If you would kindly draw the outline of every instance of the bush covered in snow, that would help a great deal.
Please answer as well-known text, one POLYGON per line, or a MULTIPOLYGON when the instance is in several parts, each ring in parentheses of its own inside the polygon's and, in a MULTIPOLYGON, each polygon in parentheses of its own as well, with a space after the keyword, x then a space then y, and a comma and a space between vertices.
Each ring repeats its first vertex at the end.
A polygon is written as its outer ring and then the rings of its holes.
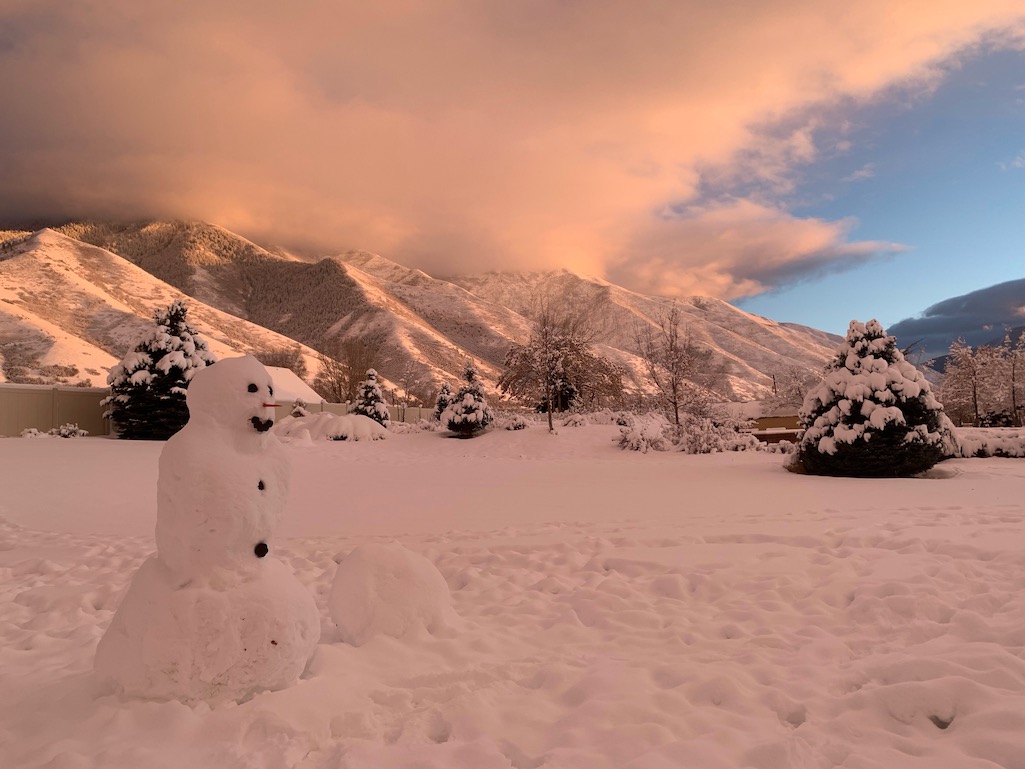
POLYGON ((582 414, 574 413, 566 417, 562 423, 564 427, 582 427, 586 426, 590 423, 588 417, 582 414))
POLYGON ((845 341, 821 382, 807 394, 800 412, 803 430, 796 462, 805 472, 821 475, 861 477, 894 477, 909 476, 927 470, 943 458, 943 411, 924 376, 898 351, 894 338, 887 335, 877 320, 864 323, 852 321, 845 341))
POLYGON ((84 437, 89 435, 88 431, 79 428, 77 423, 66 423, 58 427, 49 430, 49 435, 57 437, 66 438, 84 437))
POLYGON ((522 415, 515 415, 503 421, 501 425, 505 430, 516 431, 527 429, 531 423, 522 415))
POLYGON ((955 450, 954 455, 962 458, 1009 457, 1025 457, 1025 428, 953 428, 953 439, 955 450))
POLYGON ((308 416, 307 403, 301 398, 296 398, 293 403, 289 415, 296 418, 308 416))
POLYGON ((293 440, 350 440, 354 441, 382 439, 388 437, 388 430, 377 422, 362 415, 354 414, 340 415, 324 412, 301 417, 286 417, 278 421, 272 429, 278 437, 293 440))
POLYGON ((436 401, 434 416, 436 420, 441 421, 441 417, 452 401, 452 393, 449 384, 446 382, 441 385, 436 401))
POLYGON ((759 441, 752 434, 741 431, 741 423, 724 415, 720 420, 681 412, 679 425, 673 425, 662 414, 653 414, 643 415, 621 414, 622 419, 628 423, 621 428, 617 443, 623 449, 645 452, 650 451, 678 451, 689 454, 702 454, 733 451, 779 451, 759 441))
POLYGON ((466 381, 442 414, 442 422, 446 424, 447 428, 461 437, 471 437, 487 428, 494 419, 494 414, 485 397, 483 384, 473 363, 469 362, 465 368, 464 377, 466 381))
POLYGON ((625 450, 639 451, 646 454, 649 450, 658 451, 669 451, 673 446, 666 433, 669 423, 665 418, 658 414, 650 415, 629 415, 625 417, 626 425, 621 427, 618 445, 625 450))
POLYGON ((428 419, 421 418, 415 422, 393 422, 389 423, 388 430, 393 433, 402 434, 407 434, 425 432, 434 432, 442 429, 438 422, 434 418, 428 419))
POLYGON ((108 407, 103 416, 111 419, 119 439, 165 440, 180 430, 188 420, 189 415, 185 400, 188 384, 195 372, 215 362, 216 358, 207 348, 206 341, 186 322, 187 308, 183 301, 175 300, 166 311, 158 311, 154 318, 156 327, 110 371, 107 380, 112 393, 100 403, 108 407))
POLYGON ((684 413, 680 415, 680 425, 668 428, 670 439, 677 450, 690 454, 702 454, 729 451, 761 450, 762 445, 752 434, 740 432, 738 422, 725 417, 721 420, 684 413))
POLYGON ((381 390, 376 370, 371 368, 366 373, 366 379, 358 385, 356 402, 352 409, 353 413, 362 415, 374 420, 383 426, 388 427, 390 415, 381 390))
POLYGON ((36 428, 26 428, 20 432, 20 437, 25 438, 34 438, 43 437, 47 434, 42 432, 36 428))

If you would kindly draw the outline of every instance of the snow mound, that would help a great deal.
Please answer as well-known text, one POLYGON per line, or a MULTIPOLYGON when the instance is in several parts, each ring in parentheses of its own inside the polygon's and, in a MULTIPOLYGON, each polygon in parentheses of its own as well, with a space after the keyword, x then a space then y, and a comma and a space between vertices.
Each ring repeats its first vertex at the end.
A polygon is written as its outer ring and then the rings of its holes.
POLYGON ((385 439, 388 435, 388 430, 376 421, 360 414, 337 415, 325 412, 301 417, 286 417, 278 421, 273 430, 279 438, 295 440, 349 440, 353 441, 385 439))
POLYGON ((412 631, 421 629, 433 634, 449 629, 456 619, 448 584, 433 563, 426 558, 398 545, 367 544, 354 549, 339 565, 332 583, 329 599, 329 612, 340 632, 342 640, 356 646, 361 646, 377 635, 401 637, 412 631))
POLYGON ((225 587, 200 582, 177 588, 175 576, 157 556, 147 559, 137 573, 107 633, 101 639, 95 656, 96 676, 104 687, 127 695, 155 699, 178 699, 186 702, 240 700, 260 691, 286 688, 296 683, 319 642, 320 616, 312 595, 281 561, 263 558, 254 578, 225 587))

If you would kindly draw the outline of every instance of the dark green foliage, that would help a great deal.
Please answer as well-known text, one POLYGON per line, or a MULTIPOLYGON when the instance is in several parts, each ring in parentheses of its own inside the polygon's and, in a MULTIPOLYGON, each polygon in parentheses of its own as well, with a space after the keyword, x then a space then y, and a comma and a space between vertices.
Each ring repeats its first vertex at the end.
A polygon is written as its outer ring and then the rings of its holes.
POLYGON ((440 421, 442 415, 449 405, 452 399, 452 394, 448 383, 442 383, 436 402, 436 407, 434 413, 434 418, 440 421))
POLYGON ((366 373, 366 378, 357 389, 357 397, 356 402, 352 409, 353 413, 361 414, 375 420, 384 427, 388 427, 390 415, 381 390, 376 370, 370 368, 366 373))
POLYGON ((448 429, 460 437, 472 437, 487 428, 493 420, 493 413, 486 401, 483 384, 480 380, 475 366, 469 361, 464 372, 465 382, 442 415, 442 420, 446 422, 448 429))
POLYGON ((108 377, 111 394, 100 403, 108 407, 104 416, 110 418, 119 438, 138 440, 165 440, 177 432, 187 423, 189 415, 185 400, 188 384, 195 372, 215 361, 205 342, 186 321, 187 306, 178 299, 166 310, 155 314, 156 328, 135 347, 119 364, 112 368, 108 377))
POLYGON ((887 336, 878 321, 852 322, 844 345, 826 372, 824 380, 807 394, 801 412, 803 432, 796 460, 801 469, 810 474, 857 477, 905 477, 925 471, 943 458, 942 435, 946 421, 941 406, 933 396, 929 384, 918 370, 904 359, 893 338, 887 336))

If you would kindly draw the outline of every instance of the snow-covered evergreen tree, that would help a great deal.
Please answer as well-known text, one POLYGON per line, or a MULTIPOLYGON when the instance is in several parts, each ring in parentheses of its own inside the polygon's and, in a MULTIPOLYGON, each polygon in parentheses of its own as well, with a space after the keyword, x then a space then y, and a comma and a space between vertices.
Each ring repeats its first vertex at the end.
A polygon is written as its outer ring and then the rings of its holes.
POLYGON ((107 379, 112 393, 100 403, 108 408, 103 415, 111 420, 120 439, 165 440, 185 426, 189 416, 185 400, 187 386, 196 371, 215 362, 216 358, 208 349, 205 341, 187 322, 187 307, 183 301, 177 299, 165 310, 156 312, 154 318, 156 327, 127 354, 122 361, 111 369, 107 379))
POLYGON ((355 404, 352 409, 353 413, 361 414, 375 420, 383 426, 388 427, 390 416, 378 379, 378 373, 372 368, 366 371, 366 379, 360 383, 357 389, 357 396, 355 404))
POLYGON ((801 411, 803 432, 796 461, 806 472, 822 475, 867 477, 888 477, 907 476, 927 470, 943 457, 943 428, 948 422, 925 377, 906 360, 896 345, 894 337, 887 335, 877 320, 866 323, 851 322, 845 343, 826 371, 824 379, 806 395, 801 411))
POLYGON ((441 421, 446 424, 449 430, 463 437, 471 437, 487 428, 494 419, 493 411, 486 401, 483 385, 479 378, 478 371, 472 362, 468 362, 464 372, 465 384, 460 388, 455 397, 442 414, 441 421))
POLYGON ((434 414, 434 418, 440 421, 442 415, 452 401, 452 393, 448 382, 442 384, 437 399, 434 414))

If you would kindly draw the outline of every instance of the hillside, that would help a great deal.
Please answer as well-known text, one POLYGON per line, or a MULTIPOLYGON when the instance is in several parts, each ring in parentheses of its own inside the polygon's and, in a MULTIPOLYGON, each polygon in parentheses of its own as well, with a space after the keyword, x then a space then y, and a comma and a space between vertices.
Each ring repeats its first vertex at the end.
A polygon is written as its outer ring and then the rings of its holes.
MULTIPOLYGON (((295 346, 295 341, 193 299, 126 260, 103 249, 85 244, 48 228, 8 243, 0 251, 0 368, 3 378, 30 382, 105 385, 107 372, 151 326, 153 312, 180 298, 188 299, 191 325, 201 330, 217 356, 295 346)), ((304 352, 310 364, 315 364, 315 353, 307 348, 304 352)))
MULTIPOLYGON (((220 354, 304 344, 311 370, 315 370, 314 350, 336 356, 341 342, 374 333, 382 339, 375 367, 394 384, 413 372, 430 385, 457 381, 466 359, 473 357, 492 386, 501 372, 506 351, 529 336, 531 299, 541 292, 553 301, 589 308, 605 331, 597 351, 626 369, 632 387, 644 387, 641 362, 634 354, 637 329, 654 323, 670 304, 667 299, 637 294, 602 280, 582 278, 565 270, 527 273, 508 272, 440 279, 365 251, 353 251, 311 262, 259 246, 222 228, 199 222, 149 222, 131 225, 69 224, 32 234, 10 233, 0 249, 0 328, 5 358, 26 358, 20 366, 38 381, 54 380, 103 382, 106 368, 125 351, 157 307, 187 294, 196 324, 210 330, 212 347, 220 354)), ((744 312, 720 300, 692 296, 676 303, 694 340, 712 351, 715 365, 724 369, 727 395, 735 399, 757 398, 769 392, 772 372, 793 366, 817 370, 833 353, 837 338, 807 327, 779 323, 744 312)))

